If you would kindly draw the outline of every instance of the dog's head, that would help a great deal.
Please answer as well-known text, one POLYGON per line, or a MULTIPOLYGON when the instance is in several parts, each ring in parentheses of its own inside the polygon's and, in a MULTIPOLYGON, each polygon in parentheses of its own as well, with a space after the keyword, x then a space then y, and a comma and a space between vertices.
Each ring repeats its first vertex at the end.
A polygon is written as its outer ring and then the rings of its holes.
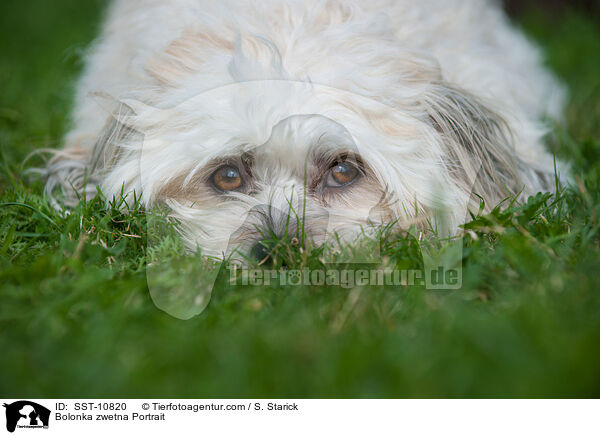
MULTIPOLYGON (((366 24, 363 36, 349 40, 327 41, 341 52, 335 64, 347 66, 333 71, 322 58, 315 66, 308 48, 312 35, 283 53, 274 41, 259 38, 216 36, 186 34, 148 67, 156 79, 157 89, 139 92, 137 98, 124 100, 96 147, 91 168, 108 196, 134 191, 141 193, 144 205, 165 204, 174 218, 189 249, 220 256, 236 250, 241 255, 265 256, 269 239, 288 236, 302 244, 309 240, 318 243, 333 235, 349 240, 368 228, 393 222, 401 226, 414 225, 452 232, 464 220, 469 206, 478 206, 482 197, 488 207, 521 190, 523 180, 532 170, 521 165, 512 146, 510 129, 495 109, 445 81, 435 60, 414 53, 402 51, 366 24)), ((530 177, 529 183, 535 191, 541 182, 530 177)))
POLYGON ((284 237, 295 238, 299 244, 320 243, 331 237, 349 240, 380 225, 394 222, 401 226, 416 225, 423 229, 441 226, 452 229, 464 219, 472 190, 492 203, 516 185, 510 153, 500 153, 507 142, 497 121, 469 102, 457 101, 457 96, 444 96, 418 114, 392 107, 369 98, 333 88, 302 82, 272 80, 246 82, 218 88, 193 97, 171 108, 160 108, 133 101, 124 101, 127 109, 114 119, 96 150, 96 169, 102 168, 102 189, 109 194, 136 191, 147 207, 160 202, 168 207, 179 228, 189 250, 201 249, 205 254, 264 257, 272 240, 284 237))

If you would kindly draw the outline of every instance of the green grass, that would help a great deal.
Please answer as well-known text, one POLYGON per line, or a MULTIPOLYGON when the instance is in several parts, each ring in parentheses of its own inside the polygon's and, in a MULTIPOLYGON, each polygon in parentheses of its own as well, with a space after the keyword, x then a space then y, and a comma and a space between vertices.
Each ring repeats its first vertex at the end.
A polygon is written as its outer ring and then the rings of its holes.
MULTIPOLYGON (((66 128, 74 80, 81 67, 81 53, 96 32, 103 2, 64 0, 19 2, 6 0, 0 6, 0 260, 0 395, 4 397, 274 397, 599 397, 600 391, 600 260, 598 215, 600 210, 600 24, 575 11, 554 18, 531 12, 520 19, 530 35, 545 47, 549 64, 571 87, 572 101, 566 114, 566 127, 558 127, 549 144, 558 156, 571 162, 577 185, 555 196, 539 194, 523 206, 478 217, 467 227, 472 231, 457 243, 463 243, 463 288, 455 291, 430 291, 419 286, 396 288, 365 287, 359 288, 280 286, 235 287, 227 283, 227 274, 220 275, 207 310, 188 321, 178 320, 155 308, 146 280, 146 258, 161 252, 148 250, 147 215, 137 208, 127 215, 97 199, 81 204, 66 218, 51 209, 38 181, 28 182, 23 174, 23 159, 34 149, 58 145, 66 128)), ((384 239, 382 254, 398 267, 422 267, 421 250, 411 237, 395 234, 384 239)), ((319 253, 288 258, 294 266, 322 267, 319 253)), ((40 158, 33 158, 26 166, 40 165, 40 158)), ((167 253, 176 248, 162 246, 167 253)))

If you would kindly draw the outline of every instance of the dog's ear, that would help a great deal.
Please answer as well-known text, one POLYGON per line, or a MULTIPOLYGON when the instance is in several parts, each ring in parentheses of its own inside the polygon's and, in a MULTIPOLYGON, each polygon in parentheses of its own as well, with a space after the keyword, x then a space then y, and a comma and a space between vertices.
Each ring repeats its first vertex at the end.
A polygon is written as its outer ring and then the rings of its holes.
POLYGON ((125 149, 121 146, 125 140, 139 134, 133 125, 132 119, 134 119, 136 113, 132 105, 124 102, 119 102, 117 108, 111 115, 107 121, 105 126, 98 138, 94 146, 90 160, 89 170, 91 174, 97 174, 105 172, 118 163, 125 153, 125 149))
POLYGON ((140 103, 134 103, 130 101, 118 102, 105 95, 96 95, 109 102, 106 107, 117 107, 109 112, 109 116, 93 147, 70 147, 60 150, 47 150, 53 156, 47 163, 45 168, 31 171, 38 173, 44 177, 46 182, 45 191, 54 207, 60 210, 66 207, 75 206, 83 194, 89 199, 96 195, 98 186, 104 174, 117 164, 127 153, 131 153, 131 147, 123 147, 126 141, 130 144, 134 138, 140 136, 136 124, 138 117, 137 113, 142 111, 148 113, 155 109, 140 103), (58 191, 62 193, 62 197, 59 202, 54 194, 58 191))
POLYGON ((433 85, 427 95, 425 103, 431 123, 442 137, 444 158, 444 163, 460 187, 467 193, 475 193, 484 199, 487 207, 493 207, 500 201, 509 196, 517 194, 523 188, 519 173, 519 160, 516 154, 510 129, 507 123, 501 116, 470 93, 447 84, 442 83, 433 85))

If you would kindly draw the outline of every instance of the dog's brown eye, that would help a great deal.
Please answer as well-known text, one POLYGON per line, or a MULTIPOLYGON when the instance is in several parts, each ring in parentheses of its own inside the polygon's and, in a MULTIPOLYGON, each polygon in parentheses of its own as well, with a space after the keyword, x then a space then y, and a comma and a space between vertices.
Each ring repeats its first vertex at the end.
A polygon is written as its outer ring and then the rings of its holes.
POLYGON ((236 167, 229 165, 225 165, 220 167, 216 170, 212 176, 212 181, 216 188, 220 190, 225 192, 237 190, 242 186, 243 182, 242 178, 239 171, 236 167))
POLYGON ((326 187, 340 187, 348 185, 357 179, 360 172, 353 164, 346 162, 336 162, 332 168, 330 169, 326 179, 326 187))

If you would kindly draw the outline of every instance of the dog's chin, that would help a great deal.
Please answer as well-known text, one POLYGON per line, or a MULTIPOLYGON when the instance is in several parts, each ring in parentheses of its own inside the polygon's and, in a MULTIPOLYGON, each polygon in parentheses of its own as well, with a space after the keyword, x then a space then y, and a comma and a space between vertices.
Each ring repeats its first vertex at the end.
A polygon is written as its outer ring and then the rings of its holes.
POLYGON ((200 253, 205 256, 241 264, 272 264, 272 258, 292 257, 298 254, 303 254, 324 245, 336 249, 344 245, 353 243, 359 238, 372 236, 382 224, 376 225, 368 222, 366 218, 357 223, 357 217, 346 218, 346 222, 339 220, 335 224, 330 221, 327 214, 305 216, 304 223, 294 222, 294 218, 281 221, 281 227, 266 226, 252 218, 252 213, 248 213, 242 225, 236 228, 236 224, 226 227, 215 223, 221 221, 222 215, 210 221, 186 220, 178 219, 177 225, 187 253, 200 253), (214 228, 210 231, 199 230, 199 228, 214 228))

